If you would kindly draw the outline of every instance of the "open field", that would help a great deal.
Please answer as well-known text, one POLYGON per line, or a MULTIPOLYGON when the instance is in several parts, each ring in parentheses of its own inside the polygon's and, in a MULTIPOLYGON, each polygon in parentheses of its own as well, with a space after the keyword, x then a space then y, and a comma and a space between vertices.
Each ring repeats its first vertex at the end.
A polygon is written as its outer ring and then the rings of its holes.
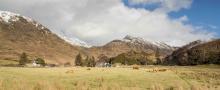
POLYGON ((124 68, 91 68, 89 69, 85 67, 83 68, 79 67, 59 68, 26 68, 4 67, 0 67, 0 90, 220 90, 220 66, 212 65, 207 66, 195 66, 191 67, 185 66, 186 67, 176 66, 150 66, 142 67, 138 69, 128 68, 130 67, 124 68), (158 71, 161 69, 167 69, 164 71, 158 71))

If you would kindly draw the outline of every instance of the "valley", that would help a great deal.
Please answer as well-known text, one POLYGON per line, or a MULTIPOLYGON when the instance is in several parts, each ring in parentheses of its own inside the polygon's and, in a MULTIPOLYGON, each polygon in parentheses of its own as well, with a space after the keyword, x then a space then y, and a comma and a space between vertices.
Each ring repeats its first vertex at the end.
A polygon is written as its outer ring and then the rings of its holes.
POLYGON ((57 68, 20 68, 4 67, 0 67, 0 90, 220 90, 220 75, 219 66, 213 65, 200 65, 198 66, 184 66, 186 67, 178 66, 144 66, 137 69, 132 69, 132 67, 108 68, 91 68, 89 69, 85 67, 71 67, 65 68, 61 67, 57 68), (149 70, 153 70, 155 69, 166 69, 166 71, 149 72, 149 70))
POLYGON ((181 46, 173 46, 161 41, 147 40, 149 39, 136 36, 127 35, 122 38, 115 38, 101 46, 92 46, 74 36, 71 38, 65 36, 54 32, 45 26, 30 18, 14 13, 7 11, 0 11, 0 90, 220 90, 220 39, 218 38, 207 40, 196 40, 181 46))

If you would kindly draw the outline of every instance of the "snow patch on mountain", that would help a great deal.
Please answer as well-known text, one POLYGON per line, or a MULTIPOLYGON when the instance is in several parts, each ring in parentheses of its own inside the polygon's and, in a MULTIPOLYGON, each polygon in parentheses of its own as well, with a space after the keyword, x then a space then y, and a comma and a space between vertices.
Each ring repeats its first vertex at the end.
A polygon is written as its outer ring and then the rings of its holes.
POLYGON ((19 20, 20 19, 16 16, 19 16, 19 14, 12 13, 7 11, 0 11, 0 20, 6 22, 6 23, 10 23, 10 21, 13 21, 14 22, 19 20))
POLYGON ((14 13, 7 11, 0 11, 0 21, 2 21, 7 24, 11 24, 13 22, 19 21, 21 17, 22 18, 24 19, 28 22, 31 23, 35 26, 40 29, 44 29, 46 28, 42 25, 38 23, 32 19, 28 17, 23 16, 19 14, 14 13))
POLYGON ((156 46, 160 48, 168 49, 172 49, 173 47, 170 46, 163 42, 158 42, 150 40, 146 40, 142 38, 138 37, 135 37, 128 35, 125 37, 124 37, 122 41, 131 43, 136 44, 140 44, 145 45, 145 44, 153 46, 156 46))
POLYGON ((80 39, 71 37, 71 38, 64 36, 59 36, 67 42, 73 45, 80 46, 88 48, 92 47, 92 46, 81 40, 80 39))

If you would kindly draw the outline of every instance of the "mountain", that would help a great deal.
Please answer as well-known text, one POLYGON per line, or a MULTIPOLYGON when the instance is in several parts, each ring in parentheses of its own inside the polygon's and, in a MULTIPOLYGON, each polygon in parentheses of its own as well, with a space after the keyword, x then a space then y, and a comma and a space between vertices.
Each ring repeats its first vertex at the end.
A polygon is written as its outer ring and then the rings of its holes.
POLYGON ((44 58, 47 62, 48 63, 58 63, 73 62, 74 59, 77 54, 80 53, 84 56, 82 57, 89 56, 93 56, 97 60, 100 55, 105 55, 110 58, 111 57, 115 57, 121 54, 126 53, 133 51, 135 52, 154 53, 158 52, 162 58, 172 53, 172 52, 175 48, 168 45, 162 42, 156 42, 142 39, 142 38, 130 36, 128 35, 122 39, 112 41, 103 46, 94 46, 92 47, 86 43, 76 38, 70 38, 65 36, 59 36, 50 31, 50 30, 41 24, 35 21, 30 18, 17 14, 5 11, 0 11, 0 41, 1 39, 0 46, 0 60, 18 60, 20 54, 24 52, 28 54, 30 59, 32 60, 35 58, 39 57, 44 58))
POLYGON ((35 21, 27 17, 21 16, 21 15, 5 11, 0 11, 0 60, 18 60, 21 53, 26 52, 29 57, 32 61, 35 58, 39 57, 43 58, 49 63, 61 63, 70 62, 72 63, 75 57, 79 52, 83 54, 83 48, 80 47, 76 45, 72 45, 67 42, 59 37, 55 34, 50 31, 49 29, 35 21))
POLYGON ((103 46, 95 47, 93 47, 89 48, 87 53, 88 53, 92 56, 96 57, 96 58, 100 55, 106 55, 108 57, 114 57, 120 54, 132 51, 139 52, 148 52, 150 53, 158 51, 160 53, 161 57, 165 57, 167 55, 171 54, 174 49, 174 48, 164 43, 160 42, 153 42, 147 41, 143 39, 138 37, 133 37, 128 35, 123 38, 124 39, 118 40, 114 40, 110 42, 103 46))
POLYGON ((218 40, 214 40, 206 42, 200 41, 200 40, 189 43, 191 44, 186 45, 181 48, 180 48, 175 51, 170 55, 167 57, 166 58, 164 64, 171 65, 190 65, 207 64, 220 64, 220 39, 216 39, 218 40))
POLYGON ((124 37, 122 41, 136 45, 146 47, 150 47, 156 49, 154 48, 158 49, 156 48, 166 50, 171 50, 174 48, 170 46, 163 42, 149 41, 142 39, 144 38, 129 36, 131 35, 128 35, 124 37))

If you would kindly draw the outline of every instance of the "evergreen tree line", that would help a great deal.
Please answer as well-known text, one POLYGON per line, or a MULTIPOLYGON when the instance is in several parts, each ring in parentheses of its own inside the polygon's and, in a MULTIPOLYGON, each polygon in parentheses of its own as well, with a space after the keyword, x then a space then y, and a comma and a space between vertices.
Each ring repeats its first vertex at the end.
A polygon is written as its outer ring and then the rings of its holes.
MULTIPOLYGON (((104 63, 108 63, 112 65, 118 63, 122 64, 123 65, 136 65, 134 64, 139 65, 158 65, 162 63, 161 59, 160 58, 159 49, 157 49, 155 53, 155 61, 154 59, 150 59, 147 57, 150 57, 145 54, 147 53, 140 53, 133 51, 126 53, 121 54, 115 57, 109 58, 106 56, 104 54, 99 56, 98 59, 97 63, 101 62, 104 63)), ((94 57, 88 57, 88 56, 84 59, 83 59, 81 54, 78 54, 75 59, 75 66, 80 66, 95 67, 96 64, 95 59, 94 57)))

